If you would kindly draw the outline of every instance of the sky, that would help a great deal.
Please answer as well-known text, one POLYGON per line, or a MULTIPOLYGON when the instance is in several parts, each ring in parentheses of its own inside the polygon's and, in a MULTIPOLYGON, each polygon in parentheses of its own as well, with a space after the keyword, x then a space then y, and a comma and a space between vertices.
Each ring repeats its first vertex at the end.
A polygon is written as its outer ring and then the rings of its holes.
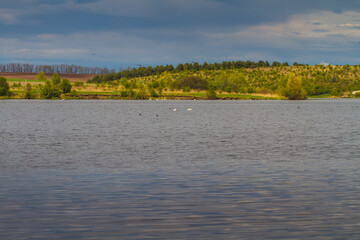
POLYGON ((239 60, 292 62, 304 63, 312 65, 324 63, 336 65, 351 64, 360 64, 360 0, 355 0, 0 0, 0 63, 65 64, 114 68, 122 68, 130 66, 150 66, 194 62, 218 62, 239 60))

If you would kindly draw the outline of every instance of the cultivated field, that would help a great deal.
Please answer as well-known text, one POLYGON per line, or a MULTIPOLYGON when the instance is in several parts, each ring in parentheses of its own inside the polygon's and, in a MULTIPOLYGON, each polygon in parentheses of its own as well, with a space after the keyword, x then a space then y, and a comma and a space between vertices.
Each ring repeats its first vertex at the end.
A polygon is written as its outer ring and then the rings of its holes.
MULTIPOLYGON (((14 73, 0 72, 0 76, 4 77, 8 79, 17 79, 32 80, 36 80, 36 74, 38 73, 14 73)), ((70 82, 85 82, 89 79, 93 78, 96 75, 92 74, 59 74, 61 79, 67 78, 70 82)), ((45 74, 49 81, 50 80, 53 74, 45 74)))

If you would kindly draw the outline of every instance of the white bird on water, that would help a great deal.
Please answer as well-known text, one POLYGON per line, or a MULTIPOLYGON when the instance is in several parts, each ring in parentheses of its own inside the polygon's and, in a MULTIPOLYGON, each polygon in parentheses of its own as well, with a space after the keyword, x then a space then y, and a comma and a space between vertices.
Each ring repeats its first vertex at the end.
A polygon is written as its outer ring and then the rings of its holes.
POLYGON ((174 107, 173 112, 176 112, 178 110, 175 108, 174 107))
POLYGON ((190 108, 188 108, 187 111, 192 111, 192 109, 190 108))

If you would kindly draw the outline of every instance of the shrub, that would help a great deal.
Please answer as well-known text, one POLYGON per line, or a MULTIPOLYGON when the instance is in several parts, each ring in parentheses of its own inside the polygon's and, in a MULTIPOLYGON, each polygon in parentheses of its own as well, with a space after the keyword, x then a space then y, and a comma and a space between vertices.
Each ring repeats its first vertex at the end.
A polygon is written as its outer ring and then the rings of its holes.
POLYGON ((68 95, 72 97, 73 97, 77 98, 79 95, 77 91, 76 90, 72 90, 69 94, 66 95, 68 95))
POLYGON ((151 97, 155 98, 159 96, 158 95, 154 89, 152 87, 149 91, 151 97))
POLYGON ((182 78, 176 83, 176 87, 179 89, 181 89, 184 87, 188 87, 192 89, 204 90, 207 89, 208 83, 207 81, 199 77, 195 76, 187 76, 182 78))
POLYGON ((32 92, 30 91, 26 91, 24 95, 24 99, 34 99, 35 98, 32 92))
POLYGON ((6 78, 2 77, 0 77, 0 96, 8 96, 10 94, 9 90, 10 88, 8 83, 7 82, 6 78))
POLYGON ((184 92, 190 92, 191 90, 191 88, 189 87, 183 87, 182 90, 184 92))
POLYGON ((135 97, 137 99, 148 99, 147 92, 145 88, 144 87, 140 87, 138 91, 136 92, 135 97))
POLYGON ((76 87, 83 87, 84 85, 84 83, 82 82, 78 82, 80 81, 74 83, 75 88, 76 87))
POLYGON ((216 94, 215 87, 211 86, 210 86, 206 92, 207 99, 214 100, 218 98, 216 94))
POLYGON ((53 85, 57 85, 60 84, 60 77, 58 73, 54 73, 51 79, 53 85))
POLYGON ((133 89, 128 89, 126 90, 121 90, 120 93, 121 98, 137 98, 138 96, 133 89))
POLYGON ((63 79, 60 84, 59 86, 61 90, 64 94, 69 93, 71 90, 72 86, 69 81, 68 79, 63 79))
POLYGON ((41 92, 41 96, 45 98, 45 99, 58 98, 60 97, 60 90, 49 81, 47 81, 44 86, 41 86, 40 90, 41 92))
POLYGON ((129 92, 127 90, 124 90, 120 91, 120 96, 123 98, 128 98, 129 96, 129 92))
POLYGON ((33 99, 34 97, 34 95, 32 91, 32 87, 30 83, 29 83, 26 85, 24 97, 26 99, 33 99))
POLYGON ((19 82, 17 83, 13 83, 11 87, 11 88, 15 89, 16 88, 20 88, 21 87, 21 83, 19 82))

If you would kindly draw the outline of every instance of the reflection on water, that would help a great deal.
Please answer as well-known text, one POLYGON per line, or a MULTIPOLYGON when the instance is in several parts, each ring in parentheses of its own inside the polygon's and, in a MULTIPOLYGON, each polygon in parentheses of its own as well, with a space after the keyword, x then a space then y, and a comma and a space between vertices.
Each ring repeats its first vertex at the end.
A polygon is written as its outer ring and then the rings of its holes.
POLYGON ((280 239, 359 239, 360 233, 360 136, 360 113, 360 102, 355 100, 283 101, 93 101, 0 101, 0 239, 185 239, 280 239), (188 106, 194 110, 187 111, 188 106))

